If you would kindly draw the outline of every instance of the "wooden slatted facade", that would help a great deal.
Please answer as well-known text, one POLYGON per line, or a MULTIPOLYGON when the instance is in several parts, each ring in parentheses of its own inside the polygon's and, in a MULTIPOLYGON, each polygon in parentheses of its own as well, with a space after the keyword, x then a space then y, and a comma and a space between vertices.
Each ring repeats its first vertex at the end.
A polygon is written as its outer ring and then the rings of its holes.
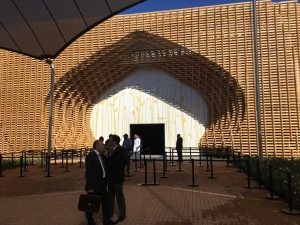
MULTIPOLYGON (((76 148, 90 146, 93 140, 90 124, 91 110, 103 92, 128 75, 142 64, 149 64, 166 71, 180 81, 189 85, 201 93, 208 103, 210 123, 199 143, 203 146, 215 147, 228 146, 239 149, 244 153, 257 154, 257 133, 255 107, 255 90, 253 60, 252 5, 248 2, 235 4, 117 16, 96 27, 73 43, 55 60, 56 68, 55 103, 53 145, 57 148, 76 148)), ((260 51, 261 98, 264 154, 268 156, 299 157, 300 91, 299 59, 300 55, 300 5, 295 1, 276 3, 269 0, 258 1, 259 45, 260 51)), ((47 131, 48 121, 50 69, 46 63, 0 49, 0 153, 36 149, 44 149, 47 145, 47 131)))

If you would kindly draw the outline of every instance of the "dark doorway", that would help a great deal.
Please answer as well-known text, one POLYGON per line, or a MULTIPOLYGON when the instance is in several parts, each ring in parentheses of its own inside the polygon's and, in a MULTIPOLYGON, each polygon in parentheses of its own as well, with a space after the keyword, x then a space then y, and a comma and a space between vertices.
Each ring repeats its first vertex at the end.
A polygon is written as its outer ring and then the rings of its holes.
POLYGON ((141 140, 142 149, 142 154, 163 155, 165 150, 165 125, 163 124, 130 124, 130 135, 133 141, 133 136, 136 134, 140 136, 141 140))

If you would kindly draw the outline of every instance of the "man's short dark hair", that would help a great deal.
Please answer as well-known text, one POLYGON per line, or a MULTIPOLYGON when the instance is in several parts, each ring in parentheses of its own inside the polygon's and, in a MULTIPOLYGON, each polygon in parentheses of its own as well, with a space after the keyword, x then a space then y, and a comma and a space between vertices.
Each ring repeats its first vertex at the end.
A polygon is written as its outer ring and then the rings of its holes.
POLYGON ((119 145, 120 141, 120 137, 117 135, 113 135, 112 140, 112 141, 117 142, 115 143, 119 145))
POLYGON ((104 141, 104 137, 102 136, 100 136, 99 139, 100 140, 103 142, 104 141))
POLYGON ((96 149, 96 146, 99 141, 100 140, 95 140, 93 144, 93 149, 96 149))
POLYGON ((128 134, 125 134, 122 136, 127 137, 128 137, 128 134))

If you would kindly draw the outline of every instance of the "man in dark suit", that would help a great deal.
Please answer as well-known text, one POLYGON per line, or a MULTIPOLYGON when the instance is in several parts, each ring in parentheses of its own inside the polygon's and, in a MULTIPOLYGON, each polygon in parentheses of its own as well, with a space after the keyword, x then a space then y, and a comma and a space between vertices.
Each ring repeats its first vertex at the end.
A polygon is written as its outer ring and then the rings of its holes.
POLYGON ((120 222, 126 219, 126 208, 125 199, 123 191, 123 185, 125 173, 125 167, 127 163, 128 157, 127 152, 119 145, 120 141, 120 137, 117 135, 113 135, 112 139, 113 147, 112 151, 109 157, 108 158, 108 168, 109 172, 108 176, 110 207, 110 211, 109 216, 112 217, 114 212, 114 207, 115 197, 117 200, 119 212, 119 217, 117 221, 115 222, 120 222))
POLYGON ((178 161, 182 161, 182 154, 183 144, 183 140, 181 136, 179 135, 181 134, 177 134, 176 148, 178 157, 178 161))
MULTIPOLYGON (((100 141, 96 140, 93 144, 93 150, 87 155, 85 163, 86 169, 85 173, 86 181, 85 190, 89 193, 98 195, 102 196, 102 204, 103 224, 106 225, 113 224, 117 224, 110 220, 109 213, 109 205, 107 189, 107 178, 106 161, 103 154, 104 152, 104 147, 100 141)), ((93 213, 86 212, 86 217, 89 225, 95 225, 93 217, 93 213)))

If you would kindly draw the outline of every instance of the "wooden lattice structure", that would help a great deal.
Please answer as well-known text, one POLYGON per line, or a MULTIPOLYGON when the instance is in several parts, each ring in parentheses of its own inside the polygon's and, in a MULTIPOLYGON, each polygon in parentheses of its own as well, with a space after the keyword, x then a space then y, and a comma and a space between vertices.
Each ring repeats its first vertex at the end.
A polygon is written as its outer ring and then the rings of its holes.
MULTIPOLYGON (((209 125, 203 138, 199 141, 201 145, 212 147, 229 146, 251 154, 257 154, 257 134, 255 108, 255 89, 253 64, 252 15, 250 2, 225 5, 148 13, 116 16, 96 27, 73 43, 55 60, 56 68, 55 105, 53 139, 55 148, 69 148, 90 146, 93 140, 90 124, 91 110, 103 92, 128 75, 142 64, 149 64, 166 71, 180 81, 189 85, 201 93, 207 101, 209 110, 209 125)), ((264 154, 288 157, 300 156, 299 145, 300 81, 299 76, 300 38, 300 5, 295 1, 275 3, 269 0, 261 0, 258 6, 262 117, 264 154)), ((13 53, 0 50, 0 152, 6 152, 46 148, 49 104, 49 68, 46 63, 13 53)))

